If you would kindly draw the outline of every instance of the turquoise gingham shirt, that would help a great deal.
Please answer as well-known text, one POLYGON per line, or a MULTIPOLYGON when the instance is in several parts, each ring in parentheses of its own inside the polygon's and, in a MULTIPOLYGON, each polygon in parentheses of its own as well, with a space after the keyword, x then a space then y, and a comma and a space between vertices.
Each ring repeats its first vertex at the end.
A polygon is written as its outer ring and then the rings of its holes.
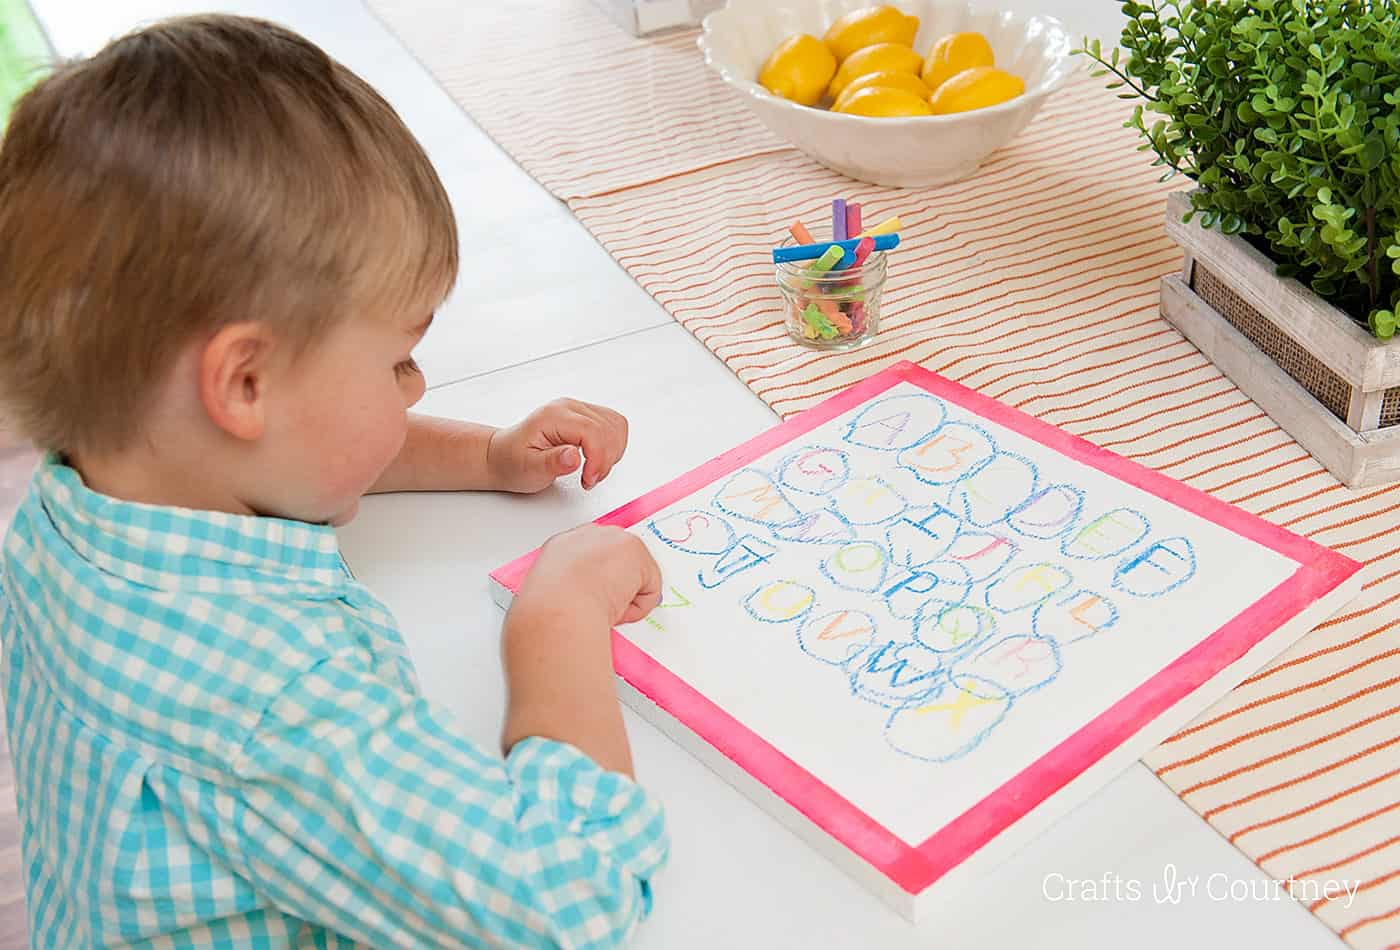
POLYGON ((600 947, 621 943, 650 908, 649 880, 664 862, 668 845, 659 806, 627 777, 603 771, 572 747, 535 737, 522 742, 504 760, 463 739, 449 714, 423 698, 391 614, 346 572, 331 528, 289 521, 126 503, 91 492, 73 470, 50 458, 42 464, 6 538, 0 578, 4 697, 17 782, 32 941, 39 948, 134 946, 194 948, 527 946, 600 947))

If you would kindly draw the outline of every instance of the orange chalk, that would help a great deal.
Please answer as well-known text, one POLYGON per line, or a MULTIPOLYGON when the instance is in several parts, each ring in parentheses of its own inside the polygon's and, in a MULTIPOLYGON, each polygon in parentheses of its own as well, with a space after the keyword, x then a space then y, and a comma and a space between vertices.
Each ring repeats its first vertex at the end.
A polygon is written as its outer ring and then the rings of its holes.
POLYGON ((834 301, 827 299, 821 299, 816 301, 820 310, 837 329, 843 334, 851 333, 852 327, 851 321, 841 311, 834 301))

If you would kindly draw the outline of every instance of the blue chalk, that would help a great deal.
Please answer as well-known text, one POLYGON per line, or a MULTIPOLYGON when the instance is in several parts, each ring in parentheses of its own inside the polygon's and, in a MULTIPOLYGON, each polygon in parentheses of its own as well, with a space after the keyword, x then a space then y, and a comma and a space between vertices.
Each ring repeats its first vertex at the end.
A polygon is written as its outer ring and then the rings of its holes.
MULTIPOLYGON (((833 244, 852 254, 860 239, 856 238, 843 241, 822 243, 775 248, 772 253, 773 261, 777 263, 791 262, 817 259, 833 244)), ((879 251, 891 250, 899 245, 900 241, 899 233, 874 236, 874 250, 879 251)))

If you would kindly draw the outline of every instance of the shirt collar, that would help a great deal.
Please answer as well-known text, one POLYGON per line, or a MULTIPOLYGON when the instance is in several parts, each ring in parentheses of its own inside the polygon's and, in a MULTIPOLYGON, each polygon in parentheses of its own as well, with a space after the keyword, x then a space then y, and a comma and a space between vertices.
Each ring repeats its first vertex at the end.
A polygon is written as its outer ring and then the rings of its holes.
POLYGON ((349 578, 332 527, 284 519, 127 502, 94 492, 84 484, 78 472, 51 454, 43 459, 34 478, 45 512, 55 528, 79 555, 106 572, 158 589, 193 589, 209 592, 244 592, 297 589, 309 594, 316 587, 341 588, 349 578))

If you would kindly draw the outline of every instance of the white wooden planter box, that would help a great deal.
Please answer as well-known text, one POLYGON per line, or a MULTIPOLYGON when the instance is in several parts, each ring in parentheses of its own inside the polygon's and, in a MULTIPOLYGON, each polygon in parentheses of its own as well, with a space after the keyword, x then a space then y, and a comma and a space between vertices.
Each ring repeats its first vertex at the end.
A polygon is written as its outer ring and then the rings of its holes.
POLYGON ((1188 224, 1181 221, 1190 204, 1184 192, 1170 196, 1166 217, 1168 233, 1186 252, 1183 274, 1164 277, 1161 287, 1161 312, 1252 399, 1340 480, 1351 487, 1371 486, 1400 479, 1400 340, 1380 341, 1294 279, 1279 279, 1269 258, 1241 237, 1202 228, 1196 218, 1188 224))

